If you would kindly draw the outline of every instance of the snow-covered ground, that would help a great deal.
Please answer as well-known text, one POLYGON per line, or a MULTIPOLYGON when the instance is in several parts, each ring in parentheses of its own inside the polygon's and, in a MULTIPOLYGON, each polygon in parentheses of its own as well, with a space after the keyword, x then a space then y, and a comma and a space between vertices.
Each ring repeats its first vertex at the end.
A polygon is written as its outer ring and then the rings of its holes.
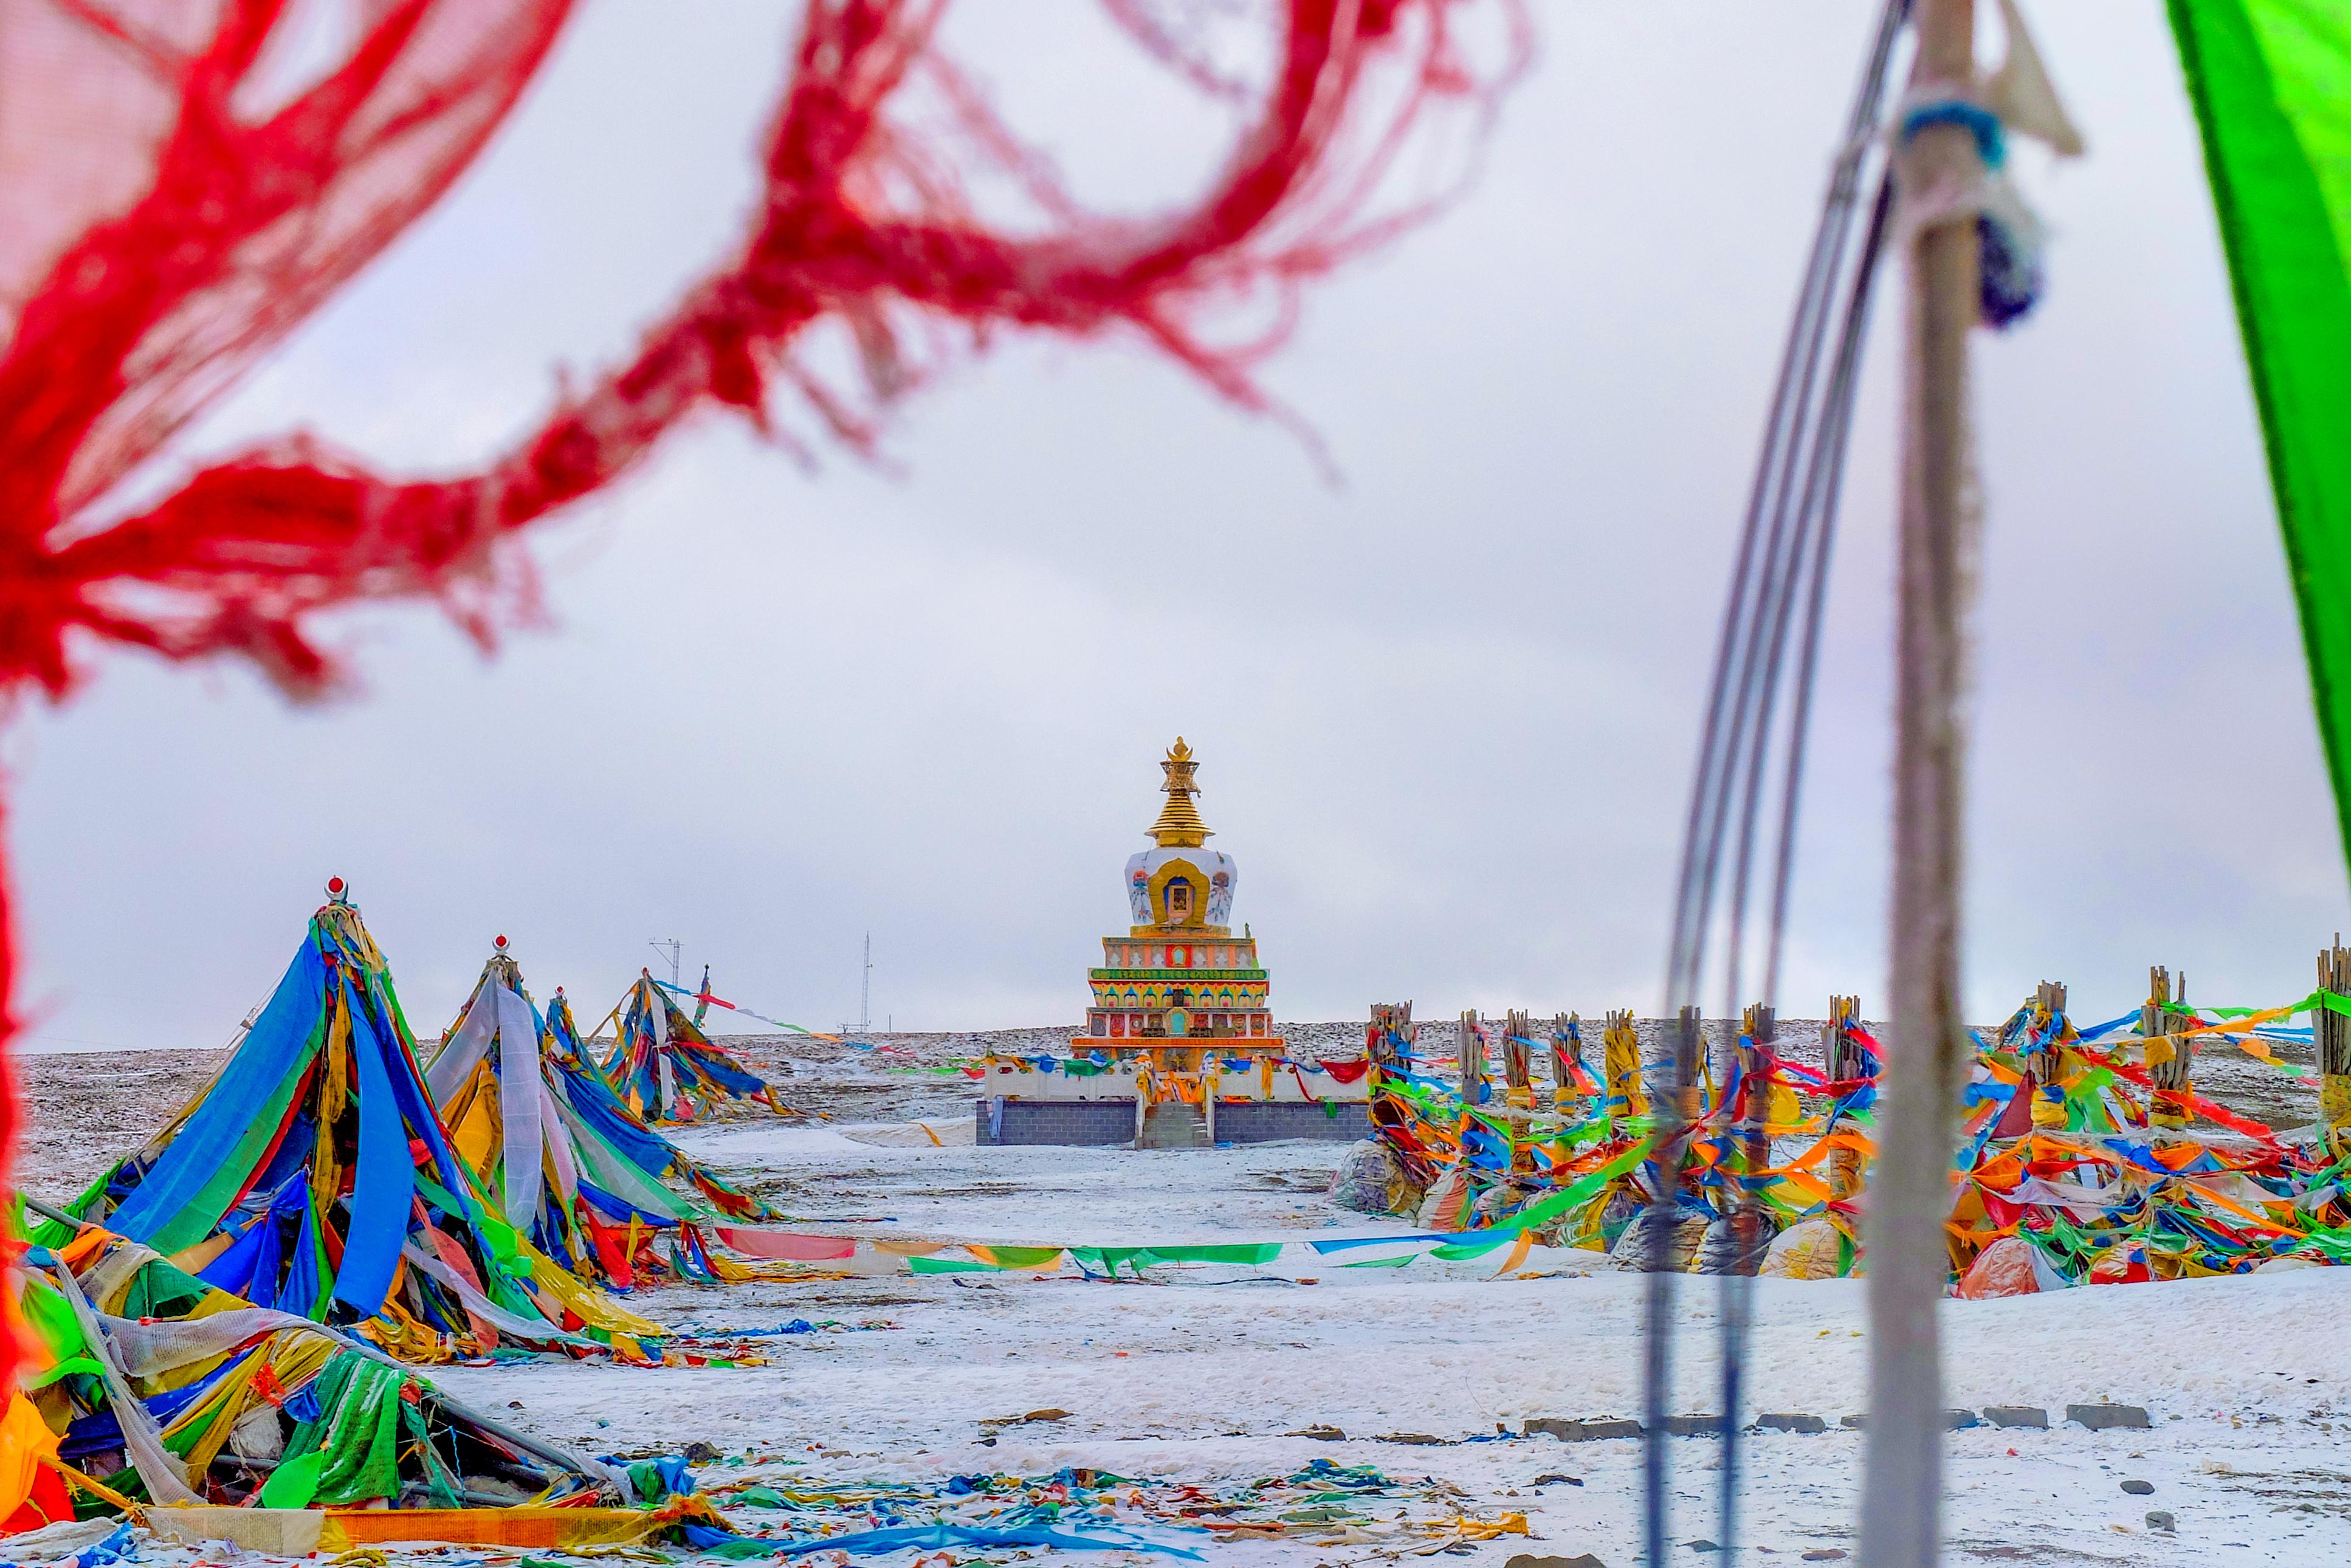
MULTIPOLYGON (((1230 1484, 1327 1459, 1458 1486, 1468 1518, 1525 1513, 1532 1535, 1450 1548, 1498 1565, 1522 1551, 1626 1566, 1638 1561, 1639 1444, 1514 1437, 1528 1418, 1637 1416, 1642 1281, 1572 1254, 1537 1252, 1523 1277, 1492 1280, 1493 1261, 1351 1270, 1309 1257, 1268 1270, 1161 1266, 1148 1283, 1090 1281, 1077 1273, 898 1276, 664 1290, 632 1302, 662 1321, 738 1331, 804 1318, 840 1328, 770 1339, 764 1368, 651 1369, 545 1363, 444 1370, 434 1375, 460 1399, 593 1451, 676 1449, 692 1441, 784 1460, 803 1484, 1081 1469, 1230 1484), (1343 1441, 1294 1436, 1316 1425, 1342 1429, 1343 1441), (1036 1410, 1061 1418, 998 1425, 1036 1410)), ((2351 1558, 2351 1271, 2316 1270, 2252 1278, 2106 1288, 1943 1307, 1948 1406, 2038 1406, 2053 1422, 2047 1431, 1978 1427, 1950 1436, 1947 1531, 1955 1561, 2322 1564, 2351 1558), (2094 1433, 2064 1425, 2065 1405, 2108 1401, 2147 1406, 2153 1429, 2094 1433), (2150 1511, 2171 1514, 2176 1533, 2149 1529, 2150 1511)), ((1014 1243, 1136 1244, 1374 1235, 1383 1225, 1332 1207, 1321 1195, 1339 1145, 1156 1153, 867 1143, 847 1129, 739 1122, 684 1133, 681 1142, 819 1229, 1014 1243)), ((1749 1411, 1821 1415, 1826 1434, 1756 1434, 1743 1442, 1741 1549, 1779 1563, 1851 1547, 1860 1442, 1838 1419, 1866 1406, 1864 1287, 1761 1281, 1748 1367, 1749 1411)), ((1675 1409, 1717 1410, 1717 1283, 1688 1279, 1678 1289, 1675 1409)), ((1713 1438, 1673 1439, 1676 1541, 1719 1541, 1713 1502, 1721 1454, 1713 1438)), ((1394 1554, 1397 1544, 1318 1545, 1300 1540, 1217 1543, 1211 1561, 1334 1563, 1394 1554)))

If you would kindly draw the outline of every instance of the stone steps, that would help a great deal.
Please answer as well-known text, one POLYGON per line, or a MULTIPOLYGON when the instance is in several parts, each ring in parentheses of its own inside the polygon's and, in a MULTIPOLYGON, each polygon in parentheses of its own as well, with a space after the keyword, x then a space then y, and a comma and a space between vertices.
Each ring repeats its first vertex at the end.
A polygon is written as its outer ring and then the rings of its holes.
POLYGON ((1135 1147, 1145 1150, 1201 1149, 1211 1147, 1204 1107, 1182 1102, 1163 1102, 1148 1106, 1135 1147))

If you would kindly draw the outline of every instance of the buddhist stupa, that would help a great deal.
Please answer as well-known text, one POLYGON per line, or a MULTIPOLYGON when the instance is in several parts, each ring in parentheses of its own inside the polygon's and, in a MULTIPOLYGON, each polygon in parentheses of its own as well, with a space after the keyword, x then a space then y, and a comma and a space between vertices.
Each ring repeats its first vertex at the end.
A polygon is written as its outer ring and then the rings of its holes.
POLYGON ((1165 805, 1148 831, 1154 844, 1127 860, 1124 879, 1133 924, 1125 934, 1104 937, 1103 967, 1090 971, 1092 1000, 1082 1049, 1180 1051, 1187 1056, 1210 1040, 1222 1054, 1245 1055, 1281 1051, 1268 1009, 1268 981, 1247 928, 1236 938, 1229 925, 1238 871, 1233 857, 1206 846, 1211 835, 1196 805, 1197 761, 1180 736, 1163 760, 1165 805))

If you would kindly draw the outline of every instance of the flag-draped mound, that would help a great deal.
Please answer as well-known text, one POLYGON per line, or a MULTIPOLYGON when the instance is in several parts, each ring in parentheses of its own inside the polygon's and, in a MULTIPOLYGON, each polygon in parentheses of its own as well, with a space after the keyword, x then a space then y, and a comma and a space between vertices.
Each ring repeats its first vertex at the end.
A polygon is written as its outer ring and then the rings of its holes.
POLYGON ((591 1132, 610 1143, 617 1153, 643 1171, 689 1186, 701 1201, 697 1215, 756 1219, 779 1218, 761 1200, 735 1187, 659 1134, 623 1103, 581 1040, 567 996, 559 987, 548 1009, 547 1056, 562 1077, 564 1103, 591 1132))
POLYGON ((2351 853, 2351 10, 2333 0, 2170 0, 2170 15, 2198 118, 2257 402, 2346 851, 2351 853))
POLYGON ((629 1337, 654 1329, 574 1281, 496 1211, 455 1149, 430 1099, 383 956, 340 888, 316 915, 290 967, 219 1075, 143 1148, 78 1200, 76 1213, 169 1256, 207 1283, 302 1317, 355 1324, 405 1358, 433 1359, 511 1339, 535 1343, 580 1343, 566 1323, 629 1337))
POLYGON ((2324 1122, 2308 1140, 2294 1140, 2186 1088, 2159 1086, 2150 1064, 2228 1043, 2283 1069, 2250 1025, 2327 1004, 2315 996, 2244 1019, 2240 1035, 2214 1018, 2177 1009, 2171 1036, 2116 1033, 2142 1020, 2137 1011, 2083 1032, 2044 998, 2026 1003, 1979 1051, 1965 1093, 1959 1182, 1948 1230, 1953 1279, 1962 1295, 2005 1294, 2069 1286, 2244 1273, 2288 1258, 2297 1266, 2351 1264, 2351 1149, 2331 1144, 2324 1122))
POLYGON ((559 1265, 586 1278, 628 1288, 652 1256, 645 1246, 655 1235, 717 1218, 773 1218, 767 1207, 687 1157, 629 1110, 581 1051, 567 998, 559 988, 543 1016, 527 990, 514 958, 496 953, 424 1074, 455 1150, 509 1225, 559 1265), (690 1185, 688 1195, 664 1186, 664 1176, 690 1185))
MULTIPOLYGON (((1240 402, 1258 402, 1249 372, 1293 318, 1296 290, 1430 209, 1374 210, 1383 173, 1435 103, 1484 106, 1525 56, 1516 0, 1279 0, 1273 67, 1229 158, 1195 202, 1146 220, 1086 213, 930 47, 941 0, 830 0, 807 6, 761 154, 763 186, 741 240, 653 322, 632 359, 586 384, 483 472, 404 484, 294 434, 131 498, 125 481, 435 201, 478 154, 543 63, 575 0, 349 0, 346 34, 312 6, 254 0, 0 1, 0 703, 35 683, 57 695, 71 684, 71 638, 144 648, 171 659, 240 654, 291 691, 316 691, 330 674, 311 617, 355 601, 433 596, 484 641, 528 584, 506 546, 518 531, 626 473, 687 414, 726 405, 762 423, 772 388, 793 386, 852 441, 871 439, 874 417, 792 358, 810 328, 838 323, 858 345, 877 404, 922 373, 909 343, 936 345, 938 329, 1028 328, 1081 337, 1128 329, 1240 402), (913 84, 930 89, 963 143, 1032 197, 1037 222, 991 227, 963 197, 935 122, 893 108, 913 84), (1480 77, 1459 47, 1459 12, 1500 11, 1512 46, 1502 71, 1480 77), (1234 347, 1210 340, 1219 315, 1266 305, 1275 329, 1234 347), (294 73, 329 37, 344 47, 307 76, 294 73)), ((1226 91, 1180 23, 1144 0, 1113 0, 1110 11, 1139 43, 1198 84, 1226 91)), ((0 918, 0 1020, 6 1019, 12 951, 0 918)), ((14 1136, 14 1094, 0 1099, 0 1153, 14 1136)))
POLYGON ((685 1017, 649 972, 643 972, 616 1011, 619 1022, 614 1047, 604 1063, 604 1075, 628 1109, 649 1123, 687 1123, 702 1120, 728 1100, 751 1101, 782 1111, 774 1090, 685 1017))
MULTIPOLYGON (((126 1496, 160 1502, 258 1502, 274 1508, 372 1503, 455 1508, 469 1501, 519 1502, 541 1494, 590 1498, 602 1478, 583 1461, 558 1463, 552 1451, 530 1452, 489 1431, 423 1380, 371 1356, 341 1334, 295 1314, 265 1309, 185 1273, 151 1249, 99 1228, 45 1224, 6 1281, 4 1308, 27 1358, 23 1385, 0 1425, 0 1507, 25 1459, 47 1453, 126 1496)), ((56 1518, 57 1471, 45 1467, 26 1473, 28 1500, 56 1518)))

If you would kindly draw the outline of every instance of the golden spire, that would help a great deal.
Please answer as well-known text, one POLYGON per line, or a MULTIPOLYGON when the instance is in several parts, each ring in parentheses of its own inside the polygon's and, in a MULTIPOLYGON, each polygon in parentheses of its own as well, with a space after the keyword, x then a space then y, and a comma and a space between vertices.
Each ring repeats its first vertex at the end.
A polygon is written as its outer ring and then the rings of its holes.
POLYGON ((1191 799, 1199 790, 1194 778, 1197 765, 1186 741, 1179 736, 1162 764, 1166 778, 1162 789, 1170 798, 1149 831, 1160 847, 1201 847, 1209 834, 1191 799))

